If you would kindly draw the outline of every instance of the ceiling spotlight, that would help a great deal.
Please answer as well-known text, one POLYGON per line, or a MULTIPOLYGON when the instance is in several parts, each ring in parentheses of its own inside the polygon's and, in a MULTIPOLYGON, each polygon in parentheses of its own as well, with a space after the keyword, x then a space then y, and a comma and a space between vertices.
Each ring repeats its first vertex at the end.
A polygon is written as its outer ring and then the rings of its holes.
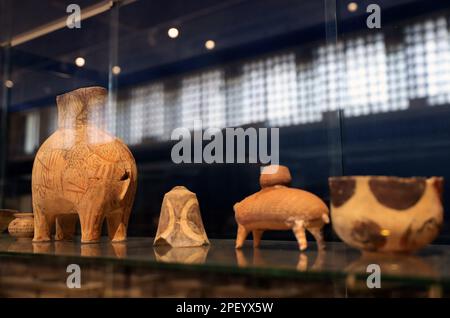
POLYGON ((75 64, 79 67, 83 67, 85 64, 85 59, 81 57, 77 57, 75 60, 75 64))
POLYGON ((118 65, 112 67, 112 72, 115 76, 116 75, 120 74, 121 70, 120 66, 116 66, 118 65))
POLYGON ((347 7, 348 11, 353 12, 357 11, 358 7, 358 4, 355 2, 351 2, 349 3, 348 3, 347 7))
POLYGON ((11 80, 5 80, 4 84, 6 88, 7 87, 8 88, 12 88, 14 86, 14 82, 11 80))
POLYGON ((215 48, 215 41, 211 40, 207 40, 205 43, 205 48, 209 50, 211 50, 215 48))
POLYGON ((168 32, 168 36, 171 38, 177 38, 179 35, 179 30, 176 28, 173 27, 169 29, 168 32))

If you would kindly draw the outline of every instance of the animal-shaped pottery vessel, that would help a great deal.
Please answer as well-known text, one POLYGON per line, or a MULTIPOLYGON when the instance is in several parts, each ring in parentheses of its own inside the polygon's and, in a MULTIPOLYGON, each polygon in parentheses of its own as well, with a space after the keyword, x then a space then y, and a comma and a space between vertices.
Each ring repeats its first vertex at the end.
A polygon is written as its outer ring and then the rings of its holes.
POLYGON ((32 197, 35 223, 34 242, 50 241, 55 223, 56 227, 55 240, 71 239, 74 234, 77 220, 80 219, 82 243, 95 242, 100 239, 103 220, 107 220, 109 237, 113 241, 122 241, 126 239, 128 222, 136 190, 137 172, 135 161, 131 153, 125 144, 96 125, 95 119, 105 105, 107 90, 100 87, 89 87, 75 90, 57 97, 58 117, 58 129, 42 144, 35 157, 32 174, 32 197))
POLYGON ((291 176, 288 168, 284 166, 272 166, 274 165, 263 168, 260 178, 260 183, 262 190, 246 198, 242 201, 234 205, 235 217, 238 225, 238 229, 236 243, 236 248, 241 248, 250 231, 253 235, 253 241, 254 247, 259 247, 262 235, 265 230, 293 230, 299 245, 300 250, 305 250, 307 246, 305 230, 308 230, 314 237, 320 250, 326 247, 323 238, 321 229, 325 224, 329 223, 329 211, 327 205, 317 196, 309 192, 302 190, 288 187, 291 181, 291 176))
POLYGON ((331 215, 333 227, 340 238, 349 245, 364 251, 375 252, 404 253, 415 251, 426 245, 435 239, 439 232, 443 222, 443 208, 442 204, 443 178, 439 177, 424 178, 420 177, 406 178, 383 176, 345 176, 329 178, 331 201, 331 215))

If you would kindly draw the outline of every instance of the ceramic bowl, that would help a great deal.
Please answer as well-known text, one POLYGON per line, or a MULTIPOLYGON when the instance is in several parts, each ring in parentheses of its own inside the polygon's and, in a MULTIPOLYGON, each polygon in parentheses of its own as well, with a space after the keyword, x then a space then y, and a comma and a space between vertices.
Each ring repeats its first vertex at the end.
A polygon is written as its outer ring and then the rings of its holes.
POLYGON ((382 176, 346 176, 329 178, 331 205, 331 214, 333 229, 342 240, 349 245, 364 251, 379 252, 406 253, 415 251, 427 245, 437 237, 443 222, 443 208, 442 204, 443 178, 439 177, 424 178, 420 177, 405 178, 382 176))
POLYGON ((9 224, 14 218, 14 216, 13 215, 19 211, 7 209, 0 209, 0 234, 7 229, 9 224))
POLYGON ((33 213, 14 213, 14 220, 9 224, 8 228, 9 234, 17 239, 29 239, 33 238, 34 234, 34 218, 33 213))

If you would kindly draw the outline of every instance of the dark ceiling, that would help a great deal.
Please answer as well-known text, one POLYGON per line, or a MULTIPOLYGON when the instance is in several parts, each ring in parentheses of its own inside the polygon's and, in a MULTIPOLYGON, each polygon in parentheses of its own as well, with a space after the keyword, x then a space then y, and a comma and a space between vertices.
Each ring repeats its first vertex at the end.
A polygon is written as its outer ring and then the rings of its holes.
MULTIPOLYGON (((53 100, 55 95, 79 86, 97 84, 108 85, 108 76, 111 65, 120 65, 122 72, 118 78, 120 86, 177 73, 187 70, 237 59, 311 41, 325 41, 325 7, 334 1, 308 0, 172 0, 159 1, 137 0, 128 2, 101 14, 83 21, 80 29, 64 28, 15 47, 9 50, 11 73, 10 77, 15 83, 12 93, 12 104, 27 107, 53 100), (166 32, 172 25, 180 29, 180 36, 176 39, 170 39, 166 32), (85 57, 86 63, 82 69, 74 65, 74 59, 79 56, 85 57), (210 39, 216 41, 216 48, 212 51, 205 50, 204 43, 210 39)), ((3 40, 67 15, 66 6, 74 1, 56 0, 0 0, 0 39, 3 40)), ((383 19, 402 19, 434 8, 449 5, 449 1, 385 0, 377 1, 383 8, 383 19)), ((336 13, 338 32, 347 29, 355 30, 365 26, 360 17, 366 17, 365 6, 374 1, 358 1, 361 9, 351 14, 346 8, 349 1, 338 0, 336 13)), ((102 1, 76 0, 82 9, 102 1)), ((2 57, 6 56, 3 48, 2 57)))

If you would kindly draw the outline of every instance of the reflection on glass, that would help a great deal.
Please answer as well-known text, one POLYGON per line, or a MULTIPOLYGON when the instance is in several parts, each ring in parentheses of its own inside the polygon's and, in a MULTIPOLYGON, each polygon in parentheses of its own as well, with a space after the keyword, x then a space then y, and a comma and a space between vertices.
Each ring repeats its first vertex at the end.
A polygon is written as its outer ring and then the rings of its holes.
POLYGON ((431 265, 421 258, 417 256, 411 255, 382 254, 380 253, 363 253, 361 257, 357 260, 348 265, 345 269, 346 272, 352 274, 362 274, 366 275, 368 265, 373 264, 379 265, 382 275, 384 275, 414 277, 420 274, 421 277, 438 279, 439 275, 435 269, 431 265))
MULTIPOLYGON (((111 101, 106 118, 107 129, 130 145, 140 144, 153 139, 167 140, 174 128, 181 126, 191 128, 195 119, 202 120, 204 127, 222 128, 264 122, 280 127, 321 121, 325 112, 343 109, 345 116, 352 117, 407 109, 412 101, 419 98, 425 99, 430 106, 442 105, 450 102, 450 36, 448 20, 443 16, 405 25, 403 29, 405 35, 393 41, 382 33, 351 36, 341 39, 336 43, 313 46, 308 54, 300 54, 294 50, 238 63, 231 66, 221 66, 206 70, 198 71, 170 79, 161 79, 119 89, 116 101, 111 101)), ((46 108, 26 113, 24 153, 32 153, 44 136, 40 136, 39 124, 43 119, 38 115, 46 108)), ((120 67, 116 65, 111 71, 116 75, 120 73, 120 67)), ((50 127, 47 131, 52 131, 57 127, 50 127)))
POLYGON ((126 242, 111 242, 110 246, 115 256, 119 258, 125 258, 127 255, 127 246, 126 242))
POLYGON ((16 240, 11 243, 8 248, 9 253, 10 252, 27 253, 32 253, 33 251, 32 239, 26 240, 27 239, 22 239, 20 240, 16 240))
POLYGON ((78 254, 79 252, 79 248, 78 246, 75 242, 71 241, 55 241, 54 244, 54 248, 55 254, 60 255, 71 255, 78 254))
POLYGON ((209 246, 193 247, 178 247, 173 248, 169 246, 157 246, 153 248, 156 259, 159 262, 173 263, 194 264, 201 264, 205 263, 209 250, 209 246))
POLYGON ((49 254, 53 253, 56 249, 53 249, 54 245, 50 242, 43 242, 41 243, 32 243, 32 249, 33 253, 38 254, 49 254))
POLYGON ((95 257, 103 255, 102 254, 102 245, 98 243, 91 243, 89 244, 81 244, 81 256, 91 257, 95 257))
MULTIPOLYGON (((272 263, 277 261, 272 257, 264 258, 264 253, 271 257, 272 251, 268 250, 265 252, 258 248, 253 250, 253 257, 250 263, 247 258, 243 249, 235 249, 237 265, 240 267, 258 266, 269 267, 275 265, 272 263)), ((324 265, 326 254, 326 250, 319 250, 316 254, 315 258, 310 256, 306 253, 299 252, 298 261, 295 268, 299 271, 316 270, 320 270, 324 265), (312 266, 309 262, 311 258, 315 260, 312 266), (308 269, 309 264, 310 266, 308 269)), ((287 264, 282 264, 283 260, 279 260, 280 263, 275 266, 284 266, 287 264)))

